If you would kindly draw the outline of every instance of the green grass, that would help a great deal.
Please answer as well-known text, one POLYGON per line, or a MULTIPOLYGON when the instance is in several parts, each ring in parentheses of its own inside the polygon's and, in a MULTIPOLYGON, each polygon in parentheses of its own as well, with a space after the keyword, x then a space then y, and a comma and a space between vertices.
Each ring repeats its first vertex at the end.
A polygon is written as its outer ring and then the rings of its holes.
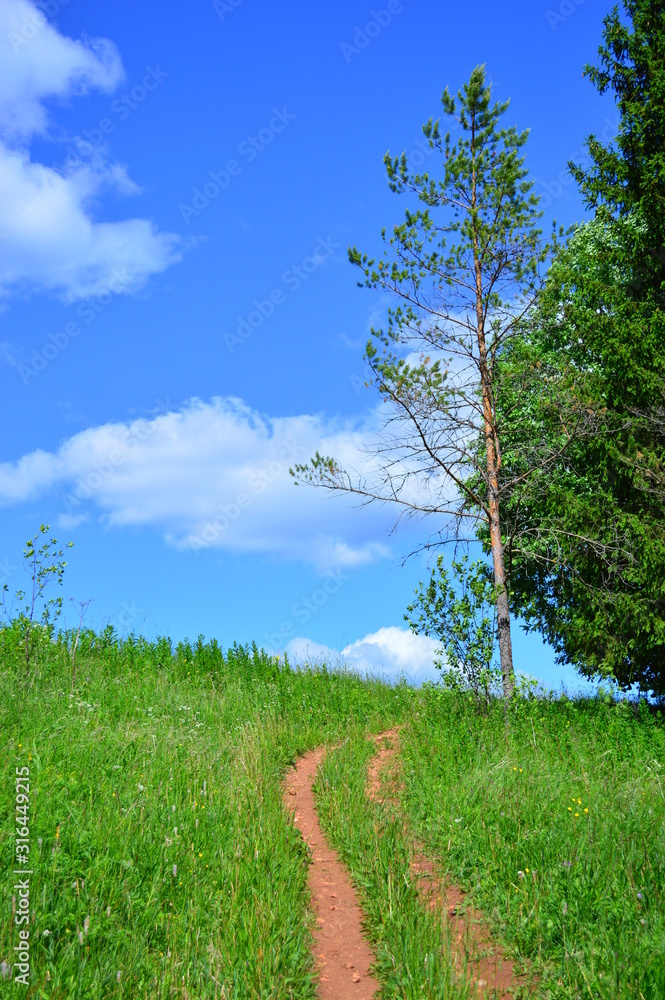
POLYGON ((235 649, 223 656, 215 646, 179 646, 172 657, 167 646, 130 641, 120 644, 88 636, 77 656, 79 687, 70 692, 65 648, 49 648, 29 696, 21 696, 9 650, 5 645, 0 682, 0 854, 3 876, 0 892, 0 960, 10 961, 18 930, 12 921, 15 767, 30 766, 31 924, 32 979, 29 989, 0 980, 0 994, 53 998, 270 997, 314 998, 305 848, 283 812, 281 784, 285 768, 309 747, 338 739, 349 724, 375 731, 403 714, 410 692, 327 672, 299 673, 283 669, 258 651, 235 649))
POLYGON ((421 908, 408 875, 409 846, 399 819, 364 796, 369 734, 402 722, 403 808, 421 841, 484 910, 508 952, 538 972, 540 998, 630 998, 648 1000, 665 997, 665 731, 660 717, 628 704, 522 700, 510 712, 507 725, 501 708, 480 719, 464 699, 429 688, 416 692, 327 671, 293 672, 254 649, 220 650, 214 643, 177 646, 85 634, 77 655, 77 684, 71 693, 71 656, 65 642, 42 643, 30 687, 14 631, 0 628, 0 962, 11 962, 18 929, 13 920, 15 767, 30 766, 30 880, 32 980, 28 989, 0 977, 0 996, 36 998, 315 998, 306 851, 282 806, 283 773, 299 754, 321 743, 340 746, 324 763, 316 788, 322 824, 350 868, 364 902, 367 929, 375 947, 384 997, 463 998, 465 988, 451 978, 444 930, 421 908))
POLYGON ((606 703, 602 697, 584 702, 528 700, 519 701, 506 722, 499 706, 485 719, 475 714, 464 700, 432 691, 410 717, 402 738, 403 806, 419 836, 439 862, 469 892, 515 955, 530 962, 541 977, 540 995, 552 998, 630 998, 652 1000, 665 997, 665 733, 661 716, 627 703, 606 703))

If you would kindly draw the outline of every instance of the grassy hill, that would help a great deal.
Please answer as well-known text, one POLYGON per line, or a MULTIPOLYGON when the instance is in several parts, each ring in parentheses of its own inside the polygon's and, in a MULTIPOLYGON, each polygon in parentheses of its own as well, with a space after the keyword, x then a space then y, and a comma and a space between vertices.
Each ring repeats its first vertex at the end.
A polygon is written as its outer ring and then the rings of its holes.
POLYGON ((282 806, 284 771, 301 753, 324 742, 334 748, 321 769, 316 790, 321 823, 358 885, 385 997, 464 997, 467 988, 455 979, 446 958, 445 933, 420 906, 408 876, 409 842, 394 812, 363 794, 372 733, 401 724, 399 809, 429 853, 484 913, 505 950, 538 978, 531 994, 546 997, 627 997, 648 1000, 665 997, 665 731, 661 714, 644 706, 603 700, 518 699, 506 717, 498 704, 482 718, 467 700, 430 686, 417 691, 321 669, 297 672, 254 648, 220 649, 216 642, 177 645, 87 632, 78 641, 75 685, 71 690, 71 641, 43 642, 29 675, 15 630, 0 630, 0 963, 0 995, 60 998, 315 997, 307 884, 307 851, 282 806), (8 975, 17 941, 16 769, 29 768, 28 828, 31 979, 27 989, 8 975))

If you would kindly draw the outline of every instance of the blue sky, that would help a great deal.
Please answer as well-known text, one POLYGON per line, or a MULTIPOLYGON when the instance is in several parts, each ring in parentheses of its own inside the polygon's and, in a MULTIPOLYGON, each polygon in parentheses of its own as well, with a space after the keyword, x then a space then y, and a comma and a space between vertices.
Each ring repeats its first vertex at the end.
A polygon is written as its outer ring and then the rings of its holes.
MULTIPOLYGON (((526 158, 548 219, 572 224, 584 211, 565 169, 591 131, 609 138, 617 128, 614 107, 583 78, 582 66, 596 56, 605 9, 584 0, 475 4, 472 22, 456 4, 424 0, 284 6, 263 0, 115 3, 1 1, 0 16, 0 409, 3 433, 0 461, 0 575, 12 591, 22 584, 22 545, 43 521, 74 544, 66 577, 65 596, 92 600, 88 623, 193 638, 198 634, 301 651, 345 650, 352 661, 426 676, 432 647, 403 633, 403 612, 426 568, 422 559, 403 560, 430 530, 415 522, 392 534, 389 511, 355 509, 344 500, 292 485, 287 468, 319 448, 354 460, 377 429, 376 398, 364 386, 363 348, 371 324, 380 324, 386 302, 360 288, 345 255, 348 244, 376 252, 381 229, 401 219, 406 203, 387 188, 382 159, 387 149, 431 161, 420 127, 439 112, 442 89, 458 90, 476 64, 485 62, 497 99, 512 99, 507 121, 531 130, 526 158)), ((551 650, 515 628, 515 667, 555 684, 574 675, 554 669, 551 650)))

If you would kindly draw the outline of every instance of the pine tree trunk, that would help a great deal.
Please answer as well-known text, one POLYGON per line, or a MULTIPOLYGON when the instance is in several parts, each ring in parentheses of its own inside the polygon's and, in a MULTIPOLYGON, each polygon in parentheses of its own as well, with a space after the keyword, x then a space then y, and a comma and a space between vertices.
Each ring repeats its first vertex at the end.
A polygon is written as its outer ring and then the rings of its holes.
MULTIPOLYGON (((495 588, 497 595, 497 626, 504 702, 508 703, 514 692, 514 671, 512 655, 511 627, 499 507, 499 479, 501 459, 498 440, 495 439, 495 423, 491 379, 487 357, 487 350, 484 327, 484 315, 482 281, 482 268, 478 238, 476 233, 473 237, 479 367, 483 405, 484 431, 487 461, 487 478, 489 509, 489 524, 495 588)), ((474 210, 476 206, 476 183, 474 166, 472 182, 474 210)), ((472 131, 472 149, 475 135, 475 127, 472 131)))
POLYGON ((489 506, 489 523, 495 587, 497 596, 497 626, 504 701, 509 702, 514 691, 514 671, 512 655, 511 626, 499 508, 499 457, 494 439, 491 400, 488 384, 483 382, 483 394, 489 506))
POLYGON ((497 593, 497 626, 504 701, 508 702, 512 697, 514 690, 514 671, 512 653, 511 630, 510 614, 506 581, 503 547, 501 537, 498 504, 495 499, 490 501, 491 521, 490 528, 494 575, 494 580, 497 593), (492 516, 494 512, 492 508, 496 510, 496 517, 492 516))

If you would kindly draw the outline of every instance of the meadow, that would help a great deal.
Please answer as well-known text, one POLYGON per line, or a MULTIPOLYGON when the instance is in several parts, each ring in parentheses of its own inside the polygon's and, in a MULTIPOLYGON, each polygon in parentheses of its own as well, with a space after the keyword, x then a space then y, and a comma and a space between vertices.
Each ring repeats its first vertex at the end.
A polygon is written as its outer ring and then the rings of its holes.
POLYGON ((660 712, 641 703, 524 697, 515 701, 507 716, 498 704, 481 717, 466 698, 431 685, 415 690, 320 667, 298 672, 254 647, 221 648, 214 642, 179 643, 82 632, 72 688, 72 633, 39 645, 28 671, 17 629, 0 628, 0 964, 0 995, 34 998, 315 998, 315 974, 310 950, 313 920, 307 889, 308 852, 282 803, 285 770, 308 748, 330 745, 315 786, 321 824, 350 870, 360 895, 385 997, 465 998, 470 991, 451 971, 445 929, 420 903, 408 870, 411 847, 403 818, 436 861, 484 913, 503 949, 531 974, 530 996, 557 998, 593 997, 650 1000, 665 996, 665 732, 660 712), (15 921, 15 773, 29 767, 30 919, 30 985, 14 983, 9 972, 18 931, 15 921), (366 736, 401 725, 398 802, 389 807, 367 799, 364 790, 372 747, 366 736))

